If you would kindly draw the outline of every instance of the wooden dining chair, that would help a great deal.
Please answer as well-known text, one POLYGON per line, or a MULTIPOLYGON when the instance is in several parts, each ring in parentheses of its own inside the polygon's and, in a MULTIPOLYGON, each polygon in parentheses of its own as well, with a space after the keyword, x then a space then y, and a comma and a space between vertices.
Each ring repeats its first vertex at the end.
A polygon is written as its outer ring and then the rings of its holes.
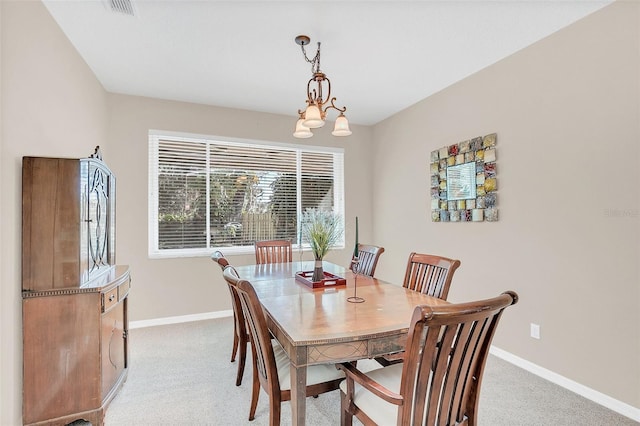
MULTIPOLYGON (((238 277, 237 273, 233 267, 227 267, 223 273, 224 277, 237 293, 247 322, 251 343, 253 359, 253 380, 252 397, 249 416, 250 421, 254 419, 261 387, 269 396, 270 425, 275 426, 280 425, 281 409, 281 402, 291 400, 290 362, 288 356, 276 339, 272 339, 267 326, 265 315, 261 304, 251 283, 238 277)), ((307 396, 316 396, 323 393, 338 389, 340 383, 344 378, 344 374, 337 369, 333 363, 307 366, 307 385, 306 392, 307 396)))
MULTIPOLYGON (((246 364, 246 360, 247 346, 249 342, 249 337, 247 332, 246 323, 239 299, 234 289, 227 283, 231 298, 234 321, 234 331, 233 344, 231 358, 231 362, 235 362, 237 354, 238 356, 238 367, 236 379, 236 386, 240 386, 241 384, 246 364)), ((230 265, 228 261, 220 251, 216 251, 212 254, 211 259, 217 262, 223 272, 230 265)))
POLYGON ((458 425, 475 426, 477 422, 478 405, 483 374, 492 339, 505 308, 518 302, 518 295, 514 292, 508 291, 495 298, 465 303, 434 306, 417 306, 412 316, 409 330, 404 364, 396 364, 364 373, 348 362, 337 367, 344 371, 347 378, 341 385, 341 425, 351 426, 354 414, 365 425, 458 425))
POLYGON ((211 255, 211 259, 217 263, 221 268, 223 271, 225 267, 229 265, 229 263, 221 251, 217 250, 211 255))
MULTIPOLYGON (((403 283, 403 287, 445 300, 447 299, 453 276, 461 263, 460 261, 440 256, 428 254, 423 254, 412 252, 409 256, 407 266, 403 283)), ((404 353, 400 352, 375 358, 380 364, 385 366, 395 363, 402 362, 404 353)))
POLYGON ((254 242, 256 263, 261 264, 292 262, 292 244, 290 240, 263 240, 254 242))
POLYGON ((403 284, 404 287, 435 297, 446 300, 452 280, 454 274, 460 265, 460 261, 440 256, 428 254, 422 254, 413 252, 409 256, 403 284))
MULTIPOLYGON (((373 277, 375 272, 380 255, 386 250, 382 247, 364 244, 358 244, 358 273, 367 276, 373 277)), ((354 263, 352 262, 350 268, 352 271, 354 267, 354 263)), ((352 261, 355 259, 352 256, 352 261)))

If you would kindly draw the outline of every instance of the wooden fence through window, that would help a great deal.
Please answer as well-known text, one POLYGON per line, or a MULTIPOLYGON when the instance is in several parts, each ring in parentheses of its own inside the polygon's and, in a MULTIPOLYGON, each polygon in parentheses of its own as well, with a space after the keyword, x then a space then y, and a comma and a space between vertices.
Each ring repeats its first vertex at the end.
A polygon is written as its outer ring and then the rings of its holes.
POLYGON ((242 239, 245 241, 255 241, 275 239, 276 235, 276 231, 275 222, 272 213, 244 213, 242 216, 242 239))

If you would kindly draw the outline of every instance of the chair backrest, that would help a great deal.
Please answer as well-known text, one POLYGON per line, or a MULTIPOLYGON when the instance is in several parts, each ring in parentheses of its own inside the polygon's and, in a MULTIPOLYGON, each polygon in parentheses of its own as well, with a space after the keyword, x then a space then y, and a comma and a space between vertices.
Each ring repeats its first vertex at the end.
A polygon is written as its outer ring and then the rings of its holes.
POLYGON ((270 335, 262 306, 253 287, 250 282, 240 279, 237 273, 233 267, 229 267, 224 270, 223 275, 226 281, 235 292, 240 302, 249 333, 252 345, 251 345, 254 357, 254 368, 256 368, 259 378, 261 384, 270 395, 279 395, 280 388, 274 354, 270 335))
POLYGON ((211 259, 216 262, 220 266, 223 271, 229 264, 228 260, 226 259, 221 251, 217 250, 211 255, 211 259))
POLYGON ((446 300, 454 273, 460 265, 461 261, 435 255, 425 254, 421 254, 413 252, 409 257, 403 284, 404 287, 432 296, 446 300))
POLYGON ((245 318, 240 299, 236 290, 226 279, 225 271, 226 271, 233 276, 238 277, 238 273, 233 266, 229 264, 220 251, 216 251, 212 256, 212 259, 216 260, 221 267, 222 271, 230 293, 232 303, 232 307, 234 315, 235 329, 236 336, 247 336, 247 330, 245 318))
POLYGON ((292 262, 292 244, 290 240, 263 240, 261 241, 256 241, 254 245, 255 248, 256 264, 262 264, 292 262))
MULTIPOLYGON (((358 273, 364 275, 373 277, 375 272, 375 271, 380 255, 386 250, 382 247, 371 245, 362 244, 358 244, 358 273)), ((353 270, 354 265, 352 261, 351 267, 349 268, 353 270)))
POLYGON ((404 404, 398 410, 398 425, 430 425, 477 424, 477 413, 481 382, 491 342, 504 309, 518 301, 518 295, 514 292, 508 291, 495 298, 467 303, 436 306, 417 306, 413 314, 407 340, 400 387, 400 393, 403 397, 404 404))

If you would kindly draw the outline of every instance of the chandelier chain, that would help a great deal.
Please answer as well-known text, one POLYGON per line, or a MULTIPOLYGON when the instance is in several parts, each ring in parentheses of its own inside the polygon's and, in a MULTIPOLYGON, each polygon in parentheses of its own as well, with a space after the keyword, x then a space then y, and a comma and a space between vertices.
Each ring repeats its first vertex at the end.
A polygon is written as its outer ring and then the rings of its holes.
POLYGON ((304 44, 301 44, 301 48, 305 59, 307 62, 311 64, 311 66, 312 74, 320 72, 320 48, 321 44, 319 41, 317 44, 317 50, 315 56, 311 59, 308 58, 304 44))

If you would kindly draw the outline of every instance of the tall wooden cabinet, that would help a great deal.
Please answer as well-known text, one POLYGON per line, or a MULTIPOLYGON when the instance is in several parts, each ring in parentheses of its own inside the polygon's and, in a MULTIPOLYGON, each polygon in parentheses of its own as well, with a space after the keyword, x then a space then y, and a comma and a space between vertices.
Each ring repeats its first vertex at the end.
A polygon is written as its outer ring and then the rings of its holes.
POLYGON ((75 159, 34 157, 23 157, 22 204, 23 389, 23 424, 64 425, 79 419, 90 421, 94 425, 102 425, 105 409, 125 380, 128 366, 128 324, 127 311, 130 277, 129 266, 115 264, 115 178, 97 151, 89 158, 75 159))

